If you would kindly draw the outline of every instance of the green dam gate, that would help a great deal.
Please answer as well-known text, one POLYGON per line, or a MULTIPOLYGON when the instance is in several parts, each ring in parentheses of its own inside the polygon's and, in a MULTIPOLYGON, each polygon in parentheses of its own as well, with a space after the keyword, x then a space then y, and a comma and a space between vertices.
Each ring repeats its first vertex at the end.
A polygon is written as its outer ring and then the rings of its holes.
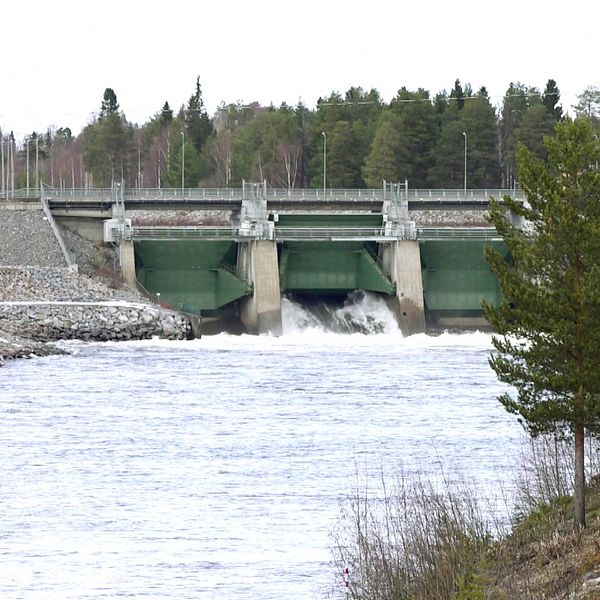
MULTIPOLYGON (((140 239, 133 242, 137 280, 147 293, 178 309, 213 320, 239 318, 242 303, 253 295, 254 284, 240 266, 240 252, 249 245, 244 239, 140 239)), ((276 249, 277 289, 273 291, 279 296, 283 295, 323 297, 347 295, 357 289, 380 294, 391 301, 402 295, 385 259, 388 242, 365 239, 322 239, 317 230, 324 231, 334 223, 339 229, 340 223, 333 217, 321 218, 302 216, 295 219, 282 219, 276 224, 280 231, 303 228, 313 232, 309 237, 271 241, 276 249)), ((419 272, 425 321, 428 329, 451 327, 485 327, 481 305, 483 299, 496 305, 500 302, 501 295, 498 283, 483 255, 485 243, 506 252, 502 241, 475 239, 418 239, 419 272)), ((365 227, 382 228, 381 214, 362 219, 345 217, 343 225, 349 228, 365 227)))

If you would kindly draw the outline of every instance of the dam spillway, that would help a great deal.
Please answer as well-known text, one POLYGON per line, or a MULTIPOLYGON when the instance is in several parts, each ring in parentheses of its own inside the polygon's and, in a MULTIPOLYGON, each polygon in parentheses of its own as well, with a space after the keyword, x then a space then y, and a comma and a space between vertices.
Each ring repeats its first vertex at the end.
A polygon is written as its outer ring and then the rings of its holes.
MULTIPOLYGON (((503 243, 482 218, 488 203, 483 194, 457 199, 453 193, 425 194, 411 201, 411 196, 361 190, 339 193, 337 202, 332 190, 326 200, 313 195, 304 202, 293 196, 287 204, 284 195, 272 195, 259 185, 253 188, 254 193, 240 199, 223 198, 202 204, 200 200, 191 205, 176 197, 170 205, 167 198, 158 199, 161 211, 197 212, 206 215, 193 223, 181 225, 178 218, 161 224, 160 219, 139 219, 141 202, 147 214, 153 202, 141 197, 112 204, 111 219, 106 219, 107 204, 101 206, 105 240, 118 243, 124 275, 164 303, 201 316, 208 323, 241 321, 245 330, 257 333, 279 330, 281 296, 342 297, 358 289, 373 292, 385 298, 405 335, 431 328, 485 326, 481 306, 482 298, 496 305, 501 298, 496 278, 482 256, 485 243, 503 250, 503 243)), ((53 207, 58 219, 71 220, 71 225, 85 221, 85 202, 71 201, 70 214, 55 198, 53 207)))

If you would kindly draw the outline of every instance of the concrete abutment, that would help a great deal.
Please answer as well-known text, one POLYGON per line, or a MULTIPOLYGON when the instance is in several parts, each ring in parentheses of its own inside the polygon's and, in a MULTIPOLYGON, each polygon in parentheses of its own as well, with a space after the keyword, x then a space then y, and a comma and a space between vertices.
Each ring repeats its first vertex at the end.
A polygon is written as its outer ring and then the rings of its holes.
POLYGON ((240 300, 240 318, 244 326, 249 333, 258 334, 270 333, 276 335, 282 335, 281 300, 278 257, 276 242, 268 240, 259 240, 240 244, 238 250, 238 274, 253 286, 253 295, 240 300))
POLYGON ((423 288, 419 242, 415 241, 397 241, 386 243, 383 247, 383 262, 392 281, 396 286, 396 296, 389 298, 388 303, 396 318, 403 335, 407 336, 425 331, 425 317, 423 288))
POLYGON ((135 260, 134 244, 132 240, 124 240, 119 244, 118 249, 119 261, 123 277, 127 284, 133 287, 137 287, 137 282, 135 260))

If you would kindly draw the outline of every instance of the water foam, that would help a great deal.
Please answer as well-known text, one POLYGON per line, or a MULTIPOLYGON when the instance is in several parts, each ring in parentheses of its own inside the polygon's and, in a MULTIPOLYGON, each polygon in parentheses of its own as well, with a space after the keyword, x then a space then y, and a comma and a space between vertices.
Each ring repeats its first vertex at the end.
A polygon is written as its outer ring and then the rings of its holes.
POLYGON ((324 333, 373 335, 374 334, 401 334, 394 316, 384 300, 380 297, 368 292, 357 291, 349 294, 342 306, 337 306, 323 302, 314 303, 309 305, 300 303, 288 298, 282 299, 282 322, 284 335, 292 335, 300 333, 324 333))

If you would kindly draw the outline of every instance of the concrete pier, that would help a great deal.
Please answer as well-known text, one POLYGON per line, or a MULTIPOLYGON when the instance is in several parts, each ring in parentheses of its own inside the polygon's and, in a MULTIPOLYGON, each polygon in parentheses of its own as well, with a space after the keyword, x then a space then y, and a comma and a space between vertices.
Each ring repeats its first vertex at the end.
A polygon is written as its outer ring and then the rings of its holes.
POLYGON ((279 269, 276 242, 268 240, 258 240, 240 244, 238 258, 238 273, 243 276, 253 287, 253 295, 240 300, 240 318, 247 331, 254 334, 270 333, 274 335, 281 335, 282 331, 281 308, 281 297, 279 279, 279 269))
POLYGON ((127 283, 133 287, 136 287, 137 282, 135 264, 134 244, 132 240, 123 240, 118 247, 119 260, 123 277, 127 283))
POLYGON ((424 299, 419 245, 418 241, 396 241, 386 244, 383 250, 383 261, 392 280, 396 285, 396 297, 389 298, 389 305, 395 315, 403 335, 410 335, 425 331, 424 299))

